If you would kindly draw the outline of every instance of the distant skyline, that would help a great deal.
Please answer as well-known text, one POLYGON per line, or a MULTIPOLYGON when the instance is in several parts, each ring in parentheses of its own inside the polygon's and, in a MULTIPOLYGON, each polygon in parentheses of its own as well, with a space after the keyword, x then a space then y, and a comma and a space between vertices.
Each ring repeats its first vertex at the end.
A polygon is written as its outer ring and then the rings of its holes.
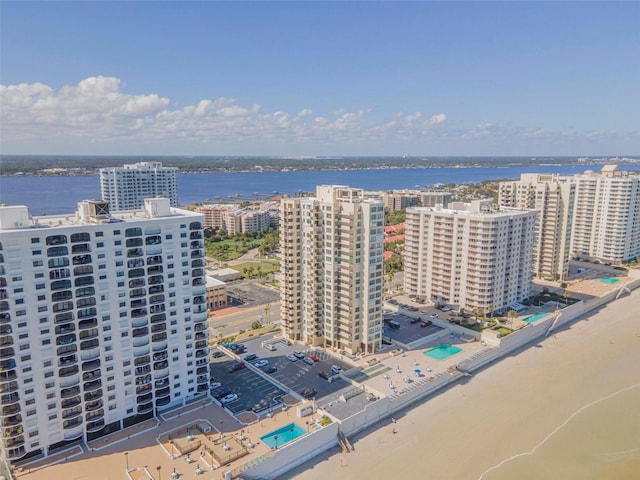
POLYGON ((0 1, 0 153, 8 154, 165 155, 266 155, 289 156, 338 155, 497 155, 640 155, 640 2, 32 2, 0 1))

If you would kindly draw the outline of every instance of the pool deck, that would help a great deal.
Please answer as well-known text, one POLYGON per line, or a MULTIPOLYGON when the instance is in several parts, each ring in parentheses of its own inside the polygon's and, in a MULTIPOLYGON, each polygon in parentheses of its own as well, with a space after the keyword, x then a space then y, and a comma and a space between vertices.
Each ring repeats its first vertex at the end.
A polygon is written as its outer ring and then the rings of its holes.
POLYGON ((250 425, 242 425, 216 405, 209 403, 204 406, 198 402, 188 408, 181 408, 179 415, 161 423, 153 421, 129 428, 90 443, 93 447, 78 445, 44 459, 35 460, 16 471, 17 478, 27 480, 67 480, 71 479, 130 480, 153 480, 172 479, 170 475, 174 470, 179 473, 181 480, 223 480, 225 471, 240 472, 247 466, 267 459, 271 454, 271 449, 262 443, 259 438, 294 421, 309 431, 319 428, 312 423, 321 416, 317 414, 301 419, 296 417, 292 409, 274 411, 272 416, 250 425), (234 453, 239 457, 218 468, 216 460, 227 458, 234 453), (194 429, 197 424, 211 426, 211 432, 205 434, 194 429), (186 428, 190 429, 193 440, 187 438, 186 428), (198 467, 205 471, 202 475, 195 472, 198 467), (182 448, 185 453, 181 454, 177 448, 182 448), (248 447, 247 443, 253 443, 255 447, 248 447), (222 428, 223 436, 218 433, 222 428), (129 469, 128 475, 126 469, 128 463, 129 469), (246 450, 246 454, 238 455, 246 450), (229 449, 224 448, 225 443, 229 449))

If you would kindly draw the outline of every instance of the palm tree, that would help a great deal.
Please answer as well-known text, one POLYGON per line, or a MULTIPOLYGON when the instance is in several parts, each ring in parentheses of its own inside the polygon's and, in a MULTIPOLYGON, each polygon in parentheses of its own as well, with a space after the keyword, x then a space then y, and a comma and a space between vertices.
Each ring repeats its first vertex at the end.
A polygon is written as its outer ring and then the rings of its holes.
POLYGON ((490 303, 487 307, 489 317, 492 318, 493 310, 494 306, 491 304, 490 303))
POLYGON ((513 329, 513 321, 516 316, 517 316, 517 312, 514 310, 509 310, 508 312, 508 316, 510 320, 510 327, 512 331, 513 329))

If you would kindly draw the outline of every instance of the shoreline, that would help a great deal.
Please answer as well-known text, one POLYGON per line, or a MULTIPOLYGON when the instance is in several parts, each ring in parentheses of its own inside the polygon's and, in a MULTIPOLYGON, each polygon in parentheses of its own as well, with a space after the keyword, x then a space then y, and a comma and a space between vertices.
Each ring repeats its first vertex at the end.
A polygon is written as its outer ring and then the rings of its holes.
MULTIPOLYGON (((348 454, 337 453, 335 448, 289 472, 285 478, 308 480, 332 474, 336 479, 380 478, 391 475, 409 478, 478 479, 485 473, 485 480, 515 478, 501 475, 501 468, 493 468, 505 460, 530 451, 551 433, 589 405, 617 392, 640 384, 640 323, 637 312, 640 301, 640 289, 572 322, 543 341, 511 354, 467 379, 399 413, 395 423, 378 424, 350 439, 356 450, 348 454)), ((545 478, 538 476, 526 477, 523 471, 517 471, 518 478, 545 478)), ((572 478, 585 478, 584 472, 572 478)))

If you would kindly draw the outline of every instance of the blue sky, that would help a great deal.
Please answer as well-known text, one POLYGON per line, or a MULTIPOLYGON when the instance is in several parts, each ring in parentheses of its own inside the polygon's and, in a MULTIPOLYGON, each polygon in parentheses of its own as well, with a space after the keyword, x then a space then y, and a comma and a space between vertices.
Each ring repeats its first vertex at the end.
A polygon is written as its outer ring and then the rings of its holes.
POLYGON ((587 2, 352 2, 1 2, 1 132, 2 153, 252 155, 640 155, 640 2, 587 2))

